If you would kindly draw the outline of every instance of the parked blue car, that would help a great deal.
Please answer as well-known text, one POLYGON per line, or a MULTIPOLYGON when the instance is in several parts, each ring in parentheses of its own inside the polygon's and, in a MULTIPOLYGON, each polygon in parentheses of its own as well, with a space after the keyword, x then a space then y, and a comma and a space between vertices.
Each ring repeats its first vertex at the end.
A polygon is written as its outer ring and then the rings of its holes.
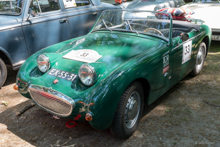
POLYGON ((0 3, 0 88, 4 83, 7 77, 7 70, 6 65, 11 65, 13 70, 18 69, 22 64, 30 55, 43 48, 65 40, 66 40, 82 35, 87 34, 91 29, 97 19, 103 10, 121 8, 110 4, 100 2, 100 0, 1 0, 0 3))

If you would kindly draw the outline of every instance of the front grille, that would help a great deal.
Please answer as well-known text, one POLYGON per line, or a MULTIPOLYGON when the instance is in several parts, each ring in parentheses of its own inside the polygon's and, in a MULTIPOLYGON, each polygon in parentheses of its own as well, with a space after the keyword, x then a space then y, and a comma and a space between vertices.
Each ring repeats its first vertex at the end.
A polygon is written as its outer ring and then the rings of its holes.
POLYGON ((70 115, 73 109, 74 105, 74 100, 73 100, 65 95, 54 90, 43 87, 36 85, 32 85, 29 87, 29 91, 32 98, 39 106, 54 114, 61 116, 66 117, 70 115))

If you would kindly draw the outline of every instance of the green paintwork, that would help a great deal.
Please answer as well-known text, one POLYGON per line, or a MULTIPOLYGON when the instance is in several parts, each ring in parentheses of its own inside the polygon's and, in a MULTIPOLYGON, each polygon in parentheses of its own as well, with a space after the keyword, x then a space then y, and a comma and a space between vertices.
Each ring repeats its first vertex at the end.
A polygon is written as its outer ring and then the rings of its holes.
POLYGON ((206 25, 201 25, 200 31, 193 31, 188 33, 193 45, 192 52, 192 56, 190 60, 183 64, 181 63, 182 58, 183 46, 182 42, 179 37, 171 38, 169 42, 158 37, 140 34, 126 32, 112 31, 99 31, 90 33, 84 36, 66 41, 46 48, 34 54, 26 60, 20 69, 17 76, 21 80, 17 80, 17 84, 19 85, 19 91, 24 97, 31 98, 27 90, 29 84, 41 85, 45 87, 50 87, 54 90, 58 91, 74 99, 76 105, 70 118, 76 117, 82 107, 86 107, 85 111, 80 113, 84 117, 80 117, 80 121, 84 121, 85 114, 90 111, 93 116, 93 120, 89 122, 91 126, 97 129, 106 129, 110 127, 118 103, 122 94, 131 83, 138 80, 143 84, 145 93, 145 103, 150 104, 172 87, 190 72, 194 69, 196 55, 199 45, 202 41, 206 42, 208 49, 210 45, 211 31, 206 25), (71 50, 78 50, 80 49, 91 49, 96 51, 103 57, 94 63, 89 64, 95 68, 98 77, 96 82, 93 86, 89 87, 83 85, 78 78, 72 82, 42 73, 38 69, 36 59, 40 54, 44 54, 49 57, 51 64, 51 68, 59 69, 77 74, 79 69, 83 62, 61 58, 71 50), (169 54, 169 66, 168 75, 163 75, 163 57, 169 54), (85 37, 85 41, 76 45, 76 41, 81 39, 85 37), (95 104, 88 107, 79 102, 85 103, 87 105, 91 103, 95 104), (59 79, 58 84, 53 84, 54 79, 59 79))

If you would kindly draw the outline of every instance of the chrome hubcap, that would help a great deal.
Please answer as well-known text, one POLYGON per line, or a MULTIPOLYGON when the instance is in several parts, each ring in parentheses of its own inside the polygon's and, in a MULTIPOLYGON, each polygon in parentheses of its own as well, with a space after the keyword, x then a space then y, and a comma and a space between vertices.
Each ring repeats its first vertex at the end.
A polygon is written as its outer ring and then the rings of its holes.
POLYGON ((198 52, 198 54, 197 58, 198 64, 201 64, 202 62, 202 53, 200 52, 198 52))
POLYGON ((126 105, 125 114, 124 120, 125 122, 125 126, 129 129, 133 127, 136 123, 137 122, 140 111, 140 104, 141 106, 140 101, 141 103, 140 98, 140 94, 136 91, 134 91, 130 96, 126 105))
POLYGON ((196 65, 198 70, 200 70, 200 67, 201 69, 204 61, 205 51, 204 47, 201 47, 198 52, 196 59, 196 65))

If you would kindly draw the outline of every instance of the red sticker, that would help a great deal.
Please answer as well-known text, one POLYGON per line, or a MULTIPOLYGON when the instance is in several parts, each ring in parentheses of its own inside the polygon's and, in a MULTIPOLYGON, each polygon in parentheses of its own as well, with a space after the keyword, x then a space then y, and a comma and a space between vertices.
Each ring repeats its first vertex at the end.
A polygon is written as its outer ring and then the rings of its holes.
POLYGON ((167 72, 169 69, 169 65, 167 65, 167 66, 163 68, 163 74, 167 72))

